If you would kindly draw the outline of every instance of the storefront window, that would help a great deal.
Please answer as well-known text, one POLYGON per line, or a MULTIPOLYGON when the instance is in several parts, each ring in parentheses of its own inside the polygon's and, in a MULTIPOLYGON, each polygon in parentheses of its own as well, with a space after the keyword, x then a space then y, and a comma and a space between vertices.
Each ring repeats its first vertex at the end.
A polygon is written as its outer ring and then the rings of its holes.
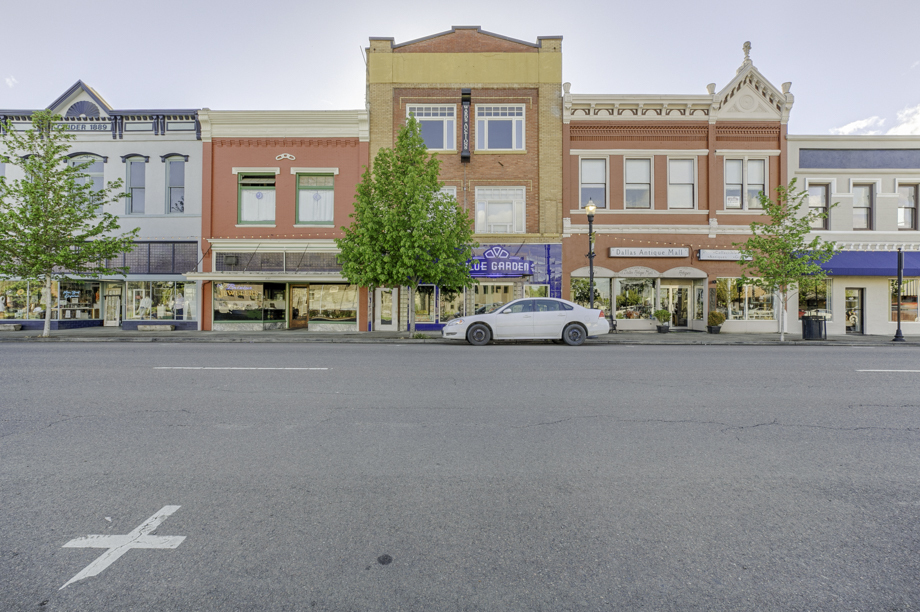
MULTIPOLYGON (((920 289, 920 279, 915 278, 911 279, 903 279, 901 287, 901 322, 914 322, 918 321, 918 289, 920 289)), ((891 309, 891 321, 897 321, 898 299, 896 279, 890 279, 891 309)))
POLYGON ((726 315, 726 320, 775 320, 774 298, 773 294, 753 285, 745 285, 741 278, 721 278, 717 280, 716 301, 716 309, 726 315))
POLYGON ((830 299, 831 291, 831 281, 828 279, 813 281, 807 281, 800 283, 798 297, 798 317, 800 320, 803 315, 814 316, 823 316, 830 321, 831 315, 830 299))
POLYGON ((655 308, 655 278, 616 278, 614 282, 614 291, 616 298, 616 319, 652 319, 655 308))
POLYGON ((128 281, 126 285, 127 297, 126 319, 133 320, 195 320, 196 305, 195 284, 190 283, 167 281, 128 281))
POLYGON ((452 291, 442 288, 440 291, 439 304, 440 302, 440 322, 444 322, 465 315, 465 295, 463 290, 458 291, 452 291))
POLYGON ((286 284, 270 283, 263 284, 263 307, 264 305, 263 319, 273 321, 284 321, 286 318, 286 299, 285 301, 286 288, 286 284))
MULTIPOLYGON (((215 283, 213 287, 214 321, 262 321, 263 289, 262 284, 255 284, 215 283)), ((129 283, 129 300, 136 301, 133 293, 129 283)))
POLYGON ((503 284, 481 283, 474 286, 474 314, 482 314, 500 305, 511 301, 513 294, 513 284, 503 284))
POLYGON ((694 313, 694 320, 702 320, 704 311, 704 297, 705 289, 703 281, 694 281, 693 289, 694 293, 695 308, 694 313))
POLYGON ((357 297, 358 287, 354 285, 331 285, 311 284, 309 288, 309 317, 310 325, 357 323, 357 297))
POLYGON ((524 297, 537 298, 549 298, 549 285, 524 285, 524 297))
MULTIPOLYGON (((590 306, 590 295, 589 288, 590 280, 586 278, 572 277, 570 287, 571 302, 572 301, 586 308, 590 306)), ((594 307, 600 309, 609 310, 610 306, 610 278, 594 278, 594 307)))
POLYGON ((7 319, 24 319, 28 318, 29 312, 29 285, 28 281, 0 281, 0 318, 7 319))
POLYGON ((59 305, 60 311, 59 317, 64 320, 85 319, 100 319, 100 283, 93 283, 69 281, 60 281, 60 301, 59 305))
POLYGON ((415 321, 423 323, 434 322, 435 310, 435 287, 432 285, 419 285, 415 292, 415 321))

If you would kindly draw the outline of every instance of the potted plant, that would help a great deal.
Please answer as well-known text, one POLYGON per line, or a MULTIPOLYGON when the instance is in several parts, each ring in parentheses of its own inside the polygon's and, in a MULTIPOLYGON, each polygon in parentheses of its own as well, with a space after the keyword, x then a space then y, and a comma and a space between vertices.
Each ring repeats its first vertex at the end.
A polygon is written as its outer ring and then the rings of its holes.
POLYGON ((708 322, 707 329, 708 333, 715 334, 719 333, 723 322, 725 321, 725 315, 718 311, 710 311, 708 318, 708 322))
POLYGON ((669 333, 669 325, 671 318, 671 312, 665 309, 661 309, 654 312, 653 315, 659 322, 661 324, 657 326, 658 333, 669 333))

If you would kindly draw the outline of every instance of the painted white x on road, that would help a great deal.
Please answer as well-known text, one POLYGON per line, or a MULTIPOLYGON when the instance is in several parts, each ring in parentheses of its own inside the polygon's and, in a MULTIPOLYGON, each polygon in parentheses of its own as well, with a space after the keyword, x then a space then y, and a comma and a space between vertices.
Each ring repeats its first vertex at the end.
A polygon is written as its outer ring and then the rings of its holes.
POLYGON ((69 548, 105 548, 109 549, 61 587, 60 590, 77 581, 97 575, 132 548, 151 549, 173 549, 178 547, 186 536, 155 536, 147 535, 152 531, 170 515, 180 508, 180 506, 165 506, 127 535, 91 535, 71 540, 62 546, 69 548))

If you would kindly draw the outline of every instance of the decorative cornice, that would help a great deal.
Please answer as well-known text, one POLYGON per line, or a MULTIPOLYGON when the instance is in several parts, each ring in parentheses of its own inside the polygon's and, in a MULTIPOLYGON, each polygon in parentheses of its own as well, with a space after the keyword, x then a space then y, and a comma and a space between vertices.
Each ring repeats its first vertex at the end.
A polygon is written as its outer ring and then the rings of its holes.
POLYGON ((199 113, 202 139, 208 141, 218 138, 301 138, 333 139, 338 138, 355 138, 362 142, 369 141, 369 127, 368 112, 364 110, 322 111, 215 111, 203 108, 199 113))
POLYGON ((571 125, 570 130, 570 139, 574 142, 594 142, 610 140, 641 142, 650 141, 662 141, 681 142, 700 141, 705 143, 708 136, 708 124, 704 123, 700 125, 685 126, 659 125, 648 126, 644 125, 571 125))
POLYGON ((313 147, 352 147, 357 146, 358 140, 351 138, 331 138, 325 139, 309 138, 283 138, 279 139, 263 138, 216 138, 212 140, 215 147, 313 147))

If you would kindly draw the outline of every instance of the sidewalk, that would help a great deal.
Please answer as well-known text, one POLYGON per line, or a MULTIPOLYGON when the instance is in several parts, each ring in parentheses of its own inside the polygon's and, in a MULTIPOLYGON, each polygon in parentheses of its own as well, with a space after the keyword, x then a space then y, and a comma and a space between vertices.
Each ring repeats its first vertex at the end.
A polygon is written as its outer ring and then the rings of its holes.
MULTIPOLYGON (((183 331, 142 332, 128 331, 110 327, 94 327, 78 329, 53 331, 49 339, 40 338, 41 332, 36 330, 0 332, 0 342, 157 342, 180 343, 350 343, 449 344, 466 345, 464 341, 442 339, 438 332, 425 332, 427 339, 413 339, 408 332, 314 332, 302 330, 277 330, 245 332, 183 331)), ((735 334, 727 333, 713 334, 685 331, 665 333, 629 331, 609 334, 588 339, 586 344, 663 345, 736 345, 767 346, 772 345, 805 346, 897 346, 920 347, 920 337, 908 336, 903 344, 892 342, 892 336, 866 335, 831 336, 826 340, 802 340, 800 334, 786 334, 786 342, 780 343, 779 334, 735 334)), ((545 341, 521 341, 516 343, 541 343, 545 341)))

